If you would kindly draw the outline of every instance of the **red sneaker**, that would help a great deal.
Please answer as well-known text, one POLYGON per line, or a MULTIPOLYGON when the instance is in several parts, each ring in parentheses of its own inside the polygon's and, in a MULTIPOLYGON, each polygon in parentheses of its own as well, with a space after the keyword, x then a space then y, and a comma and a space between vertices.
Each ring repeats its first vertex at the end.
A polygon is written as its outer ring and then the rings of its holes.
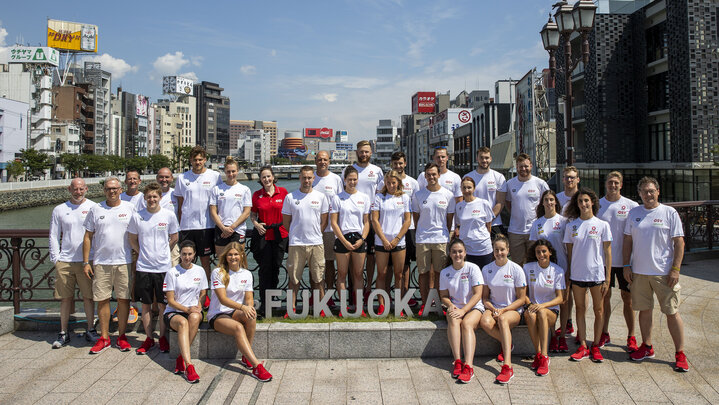
POLYGON ((682 372, 686 372, 690 369, 689 368, 688 362, 686 356, 683 352, 684 351, 678 351, 680 352, 676 352, 675 357, 676 361, 675 366, 675 370, 678 371, 682 372))
POLYGON ((362 310, 362 312, 361 317, 365 318, 369 317, 368 316, 364 310, 362 310))
POLYGON ((418 312, 418 316, 422 317, 421 316, 423 315, 425 305, 423 304, 422 304, 418 312))
POLYGON ((561 353, 566 353, 569 351, 567 342, 565 337, 561 336, 563 337, 560 337, 558 342, 557 351, 561 353))
POLYGON ((126 336, 127 335, 123 334, 118 337, 116 345, 122 352, 126 352, 131 350, 131 346, 127 340, 126 336))
POLYGON ((504 358, 503 351, 499 351, 501 352, 497 355, 496 360, 498 362, 504 362, 504 358))
POLYGON ((460 375, 458 376, 458 380, 462 383, 466 384, 470 382, 474 375, 473 368, 467 364, 465 364, 460 375))
POLYGON ((410 298, 409 302, 408 300, 408 305, 411 307, 415 307, 419 304, 418 303, 414 298, 410 298))
MULTIPOLYGON (((136 354, 141 355, 145 355, 151 348, 155 346, 155 342, 153 338, 149 337, 146 338, 146 339, 138 349, 136 349, 136 354)), ((119 347, 119 342, 118 345, 119 347)))
POLYGON ((575 332, 573 327, 572 320, 570 319, 568 319, 566 324, 565 333, 567 336, 571 335, 575 332))
POLYGON ((242 355, 240 363, 243 366, 248 369, 252 369, 253 367, 252 365, 247 358, 243 355, 242 355))
POLYGON ((385 308, 383 304, 380 304, 378 308, 377 315, 380 315, 384 312, 385 308))
POLYGON ((326 316, 324 311, 323 309, 320 313, 320 317, 323 318, 327 317, 326 316))
POLYGON ((540 359, 539 364, 537 370, 537 375, 542 376, 546 376, 549 372, 549 368, 550 360, 548 356, 544 356, 540 355, 540 359))
POLYGON ((570 356, 570 360, 576 361, 580 361, 590 356, 590 351, 586 348, 587 347, 583 345, 578 348, 576 352, 570 356))
POLYGON ((600 363, 604 361, 604 359, 600 351, 600 349, 597 345, 593 345, 591 348, 590 353, 590 357, 593 362, 600 363))
POLYGON ((630 353, 634 352, 638 350, 637 342, 635 336, 628 336, 627 341, 627 351, 630 353))
POLYGON ((458 378, 462 372, 463 370, 464 364, 462 360, 460 359, 456 359, 453 364, 452 378, 458 378))
POLYGON ((174 374, 183 374, 185 371, 185 364, 182 355, 179 355, 176 360, 176 364, 174 374))
POLYGON ((653 358, 655 355, 655 353, 652 346, 648 346, 642 342, 642 345, 635 351, 630 354, 630 359, 636 361, 640 361, 646 358, 653 358))
POLYGON ((538 354, 535 354, 533 362, 531 363, 530 367, 532 370, 536 370, 539 366, 540 360, 542 356, 541 353, 536 353, 538 354))
POLYGON ((160 352, 164 353, 168 353, 170 350, 169 342, 167 338, 165 336, 161 336, 159 339, 159 348, 160 352))
POLYGON ((496 381, 500 384, 506 384, 512 379, 514 374, 513 372, 513 368, 512 368, 508 365, 503 365, 500 374, 496 377, 496 381))
POLYGON ((107 339, 100 337, 97 341, 92 347, 89 352, 89 354, 98 354, 105 350, 106 349, 111 346, 111 342, 109 338, 107 339))
POLYGON ((203 305, 203 310, 207 311, 209 308, 210 304, 210 300, 209 296, 206 295, 205 298, 203 305))
POLYGON ((595 345, 601 348, 605 346, 605 344, 610 343, 610 335, 607 333, 602 333, 599 341, 597 345, 595 345))
POLYGON ((260 363, 254 368, 251 374, 253 377, 262 382, 267 382, 271 380, 272 379, 272 375, 265 369, 262 363, 260 363))
POLYGON ((554 335, 550 338, 549 347, 549 352, 554 353, 558 352, 558 340, 559 340, 556 335, 554 335))
POLYGON ((188 364, 185 371, 185 377, 188 382, 193 384, 197 383, 201 380, 200 379, 199 375, 197 374, 195 370, 194 365, 190 364, 188 364))

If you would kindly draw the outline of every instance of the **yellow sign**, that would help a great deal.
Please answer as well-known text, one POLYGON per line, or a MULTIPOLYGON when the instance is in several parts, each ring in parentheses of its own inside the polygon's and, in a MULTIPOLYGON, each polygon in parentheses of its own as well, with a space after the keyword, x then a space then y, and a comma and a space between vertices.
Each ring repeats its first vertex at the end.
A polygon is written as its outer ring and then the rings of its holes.
POLYGON ((47 38, 47 46, 58 49, 81 52, 90 52, 97 53, 97 46, 98 28, 96 25, 48 19, 47 38))

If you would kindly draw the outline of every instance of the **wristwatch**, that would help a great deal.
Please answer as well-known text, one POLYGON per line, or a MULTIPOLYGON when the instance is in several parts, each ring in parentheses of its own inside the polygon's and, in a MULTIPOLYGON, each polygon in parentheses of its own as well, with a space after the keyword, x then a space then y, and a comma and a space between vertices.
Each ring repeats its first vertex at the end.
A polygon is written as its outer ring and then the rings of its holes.
POLYGON ((88 262, 83 262, 83 264, 82 262, 83 266, 91 264, 88 262))

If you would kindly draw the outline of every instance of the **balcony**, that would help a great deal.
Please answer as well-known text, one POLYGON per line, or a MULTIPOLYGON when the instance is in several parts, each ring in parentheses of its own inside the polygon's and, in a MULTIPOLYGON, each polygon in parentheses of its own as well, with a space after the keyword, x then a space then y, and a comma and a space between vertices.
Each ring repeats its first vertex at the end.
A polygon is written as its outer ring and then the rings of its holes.
POLYGON ((85 143, 83 147, 83 152, 88 153, 94 153, 95 147, 94 149, 94 144, 90 143, 85 143))
POLYGON ((580 104, 582 105, 577 105, 572 107, 572 121, 573 123, 582 122, 585 120, 586 106, 585 104, 580 104))

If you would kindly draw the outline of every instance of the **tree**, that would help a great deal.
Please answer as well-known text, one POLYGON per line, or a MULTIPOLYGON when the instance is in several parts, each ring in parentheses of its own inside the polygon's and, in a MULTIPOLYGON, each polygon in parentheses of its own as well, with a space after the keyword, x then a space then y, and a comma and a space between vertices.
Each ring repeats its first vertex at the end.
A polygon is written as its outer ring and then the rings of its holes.
POLYGON ((125 168, 125 159, 120 156, 114 155, 106 155, 105 157, 108 163, 109 171, 112 171, 114 173, 118 172, 122 172, 125 168))
POLYGON ((149 167, 155 174, 164 167, 170 167, 171 163, 170 159, 166 156, 162 154, 154 154, 149 157, 149 167))
POLYGON ((44 175, 44 170, 48 169, 51 165, 49 156, 45 153, 39 152, 33 148, 28 149, 20 149, 21 154, 20 159, 23 165, 27 169, 28 178, 31 176, 39 176, 44 175))
POLYGON ((79 172, 86 168, 86 162, 85 155, 72 154, 68 153, 62 153, 60 157, 62 164, 65 168, 66 172, 68 172, 71 177, 79 175, 79 172))
POLYGON ((12 160, 7 162, 6 171, 7 169, 8 179, 13 176, 17 181, 17 178, 25 172, 25 168, 21 162, 16 160, 12 160))
POLYGON ((87 169, 90 173, 103 175, 102 174, 113 169, 111 161, 106 156, 94 155, 86 155, 85 160, 87 169))
POLYGON ((189 164, 189 154, 192 148, 193 147, 187 146, 181 147, 177 146, 173 146, 173 158, 171 162, 172 166, 174 172, 183 172, 188 168, 189 164))
POLYGON ((141 174, 146 170, 149 164, 149 159, 145 157, 141 157, 137 157, 127 158, 125 160, 125 172, 132 170, 136 171, 141 174))

